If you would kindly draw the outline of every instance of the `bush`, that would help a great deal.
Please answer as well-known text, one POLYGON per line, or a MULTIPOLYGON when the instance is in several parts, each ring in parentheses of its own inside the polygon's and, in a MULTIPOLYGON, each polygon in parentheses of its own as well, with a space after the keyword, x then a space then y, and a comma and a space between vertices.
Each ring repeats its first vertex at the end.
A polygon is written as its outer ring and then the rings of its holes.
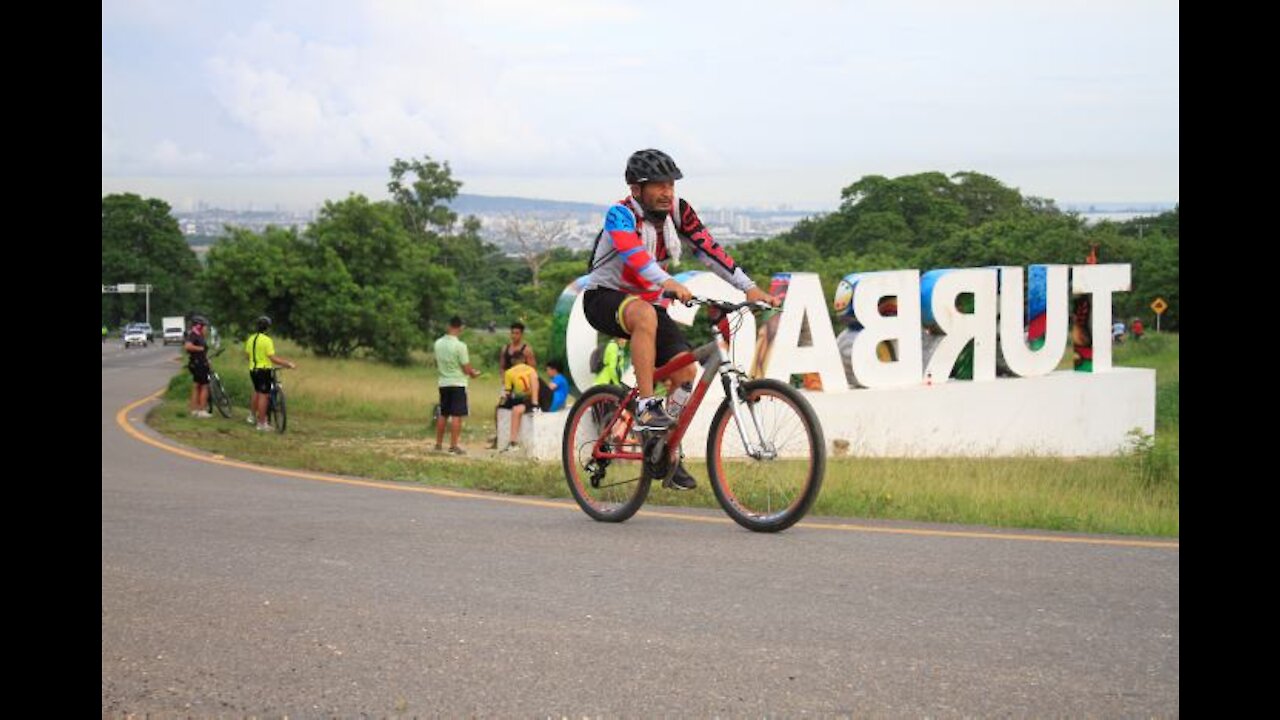
POLYGON ((1129 432, 1130 446, 1127 456, 1131 460, 1132 467, 1147 487, 1178 482, 1178 457, 1170 442, 1158 442, 1154 436, 1145 434, 1136 428, 1129 432))

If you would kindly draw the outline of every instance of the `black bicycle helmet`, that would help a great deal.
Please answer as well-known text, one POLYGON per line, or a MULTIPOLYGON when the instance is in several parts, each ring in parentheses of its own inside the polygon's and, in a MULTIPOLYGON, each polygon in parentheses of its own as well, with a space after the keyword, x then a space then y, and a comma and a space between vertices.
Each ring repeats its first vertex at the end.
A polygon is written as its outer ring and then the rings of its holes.
POLYGON ((201 315, 193 315, 191 318, 191 323, 194 325, 199 325, 206 326, 209 324, 207 319, 201 315))
POLYGON ((628 184, 671 181, 680 179, 684 176, 671 157, 658 149, 647 149, 634 152, 628 160, 625 172, 625 179, 628 184))
POLYGON ((266 315, 258 317, 255 323, 258 332, 264 332, 271 327, 272 321, 270 317, 266 315))

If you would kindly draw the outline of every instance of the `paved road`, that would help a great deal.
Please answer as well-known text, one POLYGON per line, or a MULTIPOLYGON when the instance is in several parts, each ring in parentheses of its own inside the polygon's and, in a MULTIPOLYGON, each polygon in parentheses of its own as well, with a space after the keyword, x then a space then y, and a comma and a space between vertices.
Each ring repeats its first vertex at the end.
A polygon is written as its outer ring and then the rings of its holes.
MULTIPOLYGON (((713 512, 645 511, 623 525, 596 524, 568 503, 523 504, 480 494, 457 496, 331 483, 206 462, 145 444, 117 425, 118 410, 166 385, 177 349, 124 350, 108 344, 102 357, 102 716, 423 717, 802 716, 945 717, 976 716, 1169 717, 1179 715, 1179 551, 1176 547, 1054 541, 1110 538, 1019 534, 917 524, 807 521, 781 535, 752 535, 713 512)), ((129 413, 129 425, 143 430, 144 407, 129 413)))

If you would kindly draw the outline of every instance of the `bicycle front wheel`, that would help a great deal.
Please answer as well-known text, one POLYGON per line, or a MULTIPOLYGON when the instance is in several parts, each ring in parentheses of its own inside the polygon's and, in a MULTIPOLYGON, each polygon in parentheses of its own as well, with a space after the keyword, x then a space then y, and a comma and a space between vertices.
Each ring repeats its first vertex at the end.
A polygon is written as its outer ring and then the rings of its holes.
POLYGON ((287 426, 287 409, 286 405, 285 394, 282 388, 277 387, 272 391, 268 408, 268 421, 278 432, 284 433, 287 426))
POLYGON ((602 447, 606 452, 641 452, 640 443, 627 418, 619 416, 619 407, 625 396, 621 387, 601 384, 586 391, 571 409, 566 422, 562 448, 562 457, 565 475, 572 495, 578 504, 590 517, 603 522, 622 522, 633 516, 647 497, 651 481, 643 472, 643 464, 640 460, 598 459, 592 457, 596 442, 608 431, 609 436, 602 447))
POLYGON ((210 402, 211 406, 216 407, 219 413, 225 418, 231 418, 231 404, 230 399, 220 378, 216 373, 211 373, 210 378, 210 402))
POLYGON ((791 527, 806 514, 818 496, 825 471, 825 448, 822 430, 815 413, 805 398, 787 384, 775 380, 764 379, 745 382, 742 387, 746 402, 733 398, 726 398, 714 416, 708 437, 707 460, 712 487, 718 502, 729 516, 742 526, 757 532, 776 532, 791 527), (740 433, 731 403, 736 403, 745 426, 740 433), (753 448, 743 445, 743 434, 753 448))

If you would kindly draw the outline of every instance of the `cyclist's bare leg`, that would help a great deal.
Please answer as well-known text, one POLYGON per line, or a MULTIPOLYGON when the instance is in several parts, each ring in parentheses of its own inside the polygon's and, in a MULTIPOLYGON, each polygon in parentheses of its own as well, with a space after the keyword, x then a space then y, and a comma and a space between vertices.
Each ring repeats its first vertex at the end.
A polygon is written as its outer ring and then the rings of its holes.
POLYGON ((633 301, 626 304, 624 311, 625 328, 631 333, 632 364, 636 374, 637 390, 640 397, 645 398, 654 396, 653 380, 656 352, 657 314, 652 304, 641 301, 633 301))
POLYGON ((462 419, 461 415, 451 418, 450 429, 451 447, 459 447, 459 442, 462 419))
POLYGON ((444 434, 447 417, 442 414, 437 418, 436 427, 436 447, 440 448, 442 445, 444 434))
POLYGON ((254 392, 252 403, 258 425, 267 423, 267 409, 269 402, 269 396, 265 393, 254 392))

